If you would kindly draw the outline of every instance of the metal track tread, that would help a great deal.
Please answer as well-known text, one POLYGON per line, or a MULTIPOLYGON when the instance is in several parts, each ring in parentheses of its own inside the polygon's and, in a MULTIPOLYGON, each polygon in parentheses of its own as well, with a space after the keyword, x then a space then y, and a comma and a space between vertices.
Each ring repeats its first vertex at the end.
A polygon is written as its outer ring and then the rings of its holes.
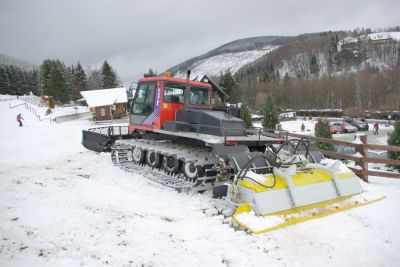
POLYGON ((206 175, 192 179, 186 177, 182 172, 182 170, 178 173, 167 172, 162 168, 153 168, 149 166, 144 162, 135 162, 133 158, 133 149, 138 148, 148 151, 154 151, 161 154, 165 157, 172 155, 182 162, 189 162, 201 167, 218 162, 216 158, 210 155, 209 151, 204 148, 197 148, 189 146, 184 146, 162 141, 139 139, 131 139, 129 140, 118 140, 114 145, 112 149, 111 158, 114 164, 119 166, 129 172, 141 173, 146 178, 168 187, 180 190, 188 190, 203 191, 211 188, 217 180, 217 176, 208 176, 206 175))
POLYGON ((181 174, 175 175, 177 176, 172 176, 167 174, 161 170, 156 169, 152 169, 145 165, 142 166, 131 162, 127 163, 119 164, 121 168, 129 172, 141 173, 145 177, 150 180, 158 183, 164 186, 176 189, 177 190, 185 190, 189 189, 197 191, 201 191, 206 190, 211 188, 211 185, 203 184, 202 182, 198 181, 193 182, 185 180, 184 181, 185 177, 181 174))

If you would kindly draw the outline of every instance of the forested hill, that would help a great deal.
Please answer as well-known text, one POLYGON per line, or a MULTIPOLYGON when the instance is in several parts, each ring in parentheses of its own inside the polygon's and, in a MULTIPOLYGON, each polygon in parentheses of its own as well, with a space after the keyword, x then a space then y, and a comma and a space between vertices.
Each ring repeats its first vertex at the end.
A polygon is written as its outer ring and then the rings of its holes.
POLYGON ((13 66, 17 67, 25 71, 31 71, 38 67, 33 64, 24 60, 13 57, 0 53, 0 65, 4 65, 13 66))
POLYGON ((248 100, 249 104, 260 105, 264 101, 267 95, 273 95, 278 105, 282 107, 295 109, 326 108, 343 109, 350 113, 358 113, 363 110, 379 109, 400 110, 400 32, 385 32, 369 33, 369 31, 353 31, 349 32, 330 32, 302 35, 298 36, 288 43, 263 56, 238 70, 235 75, 244 91, 252 91, 248 100))
POLYGON ((36 66, 26 61, 2 54, 0 54, 0 94, 17 94, 19 95, 32 93, 36 94, 38 93, 37 84, 38 86, 37 77, 38 72, 36 66))
POLYGON ((239 85, 235 100, 246 102, 257 109, 264 104, 267 96, 273 96, 277 104, 282 108, 302 109, 319 108, 329 108, 350 109, 354 111, 370 109, 392 109, 400 110, 400 27, 393 27, 382 30, 374 31, 367 29, 358 29, 351 31, 342 31, 305 34, 292 37, 263 37, 238 40, 222 46, 199 57, 191 59, 170 69, 179 74, 189 68, 208 74, 207 70, 211 71, 211 75, 218 77, 228 70, 234 75, 239 85), (243 55, 248 56, 247 61, 243 60, 243 55))
MULTIPOLYGON (((289 41, 292 37, 276 36, 264 36, 260 37, 246 38, 230 42, 199 56, 192 58, 172 67, 167 70, 178 76, 185 73, 189 68, 196 73, 196 66, 205 65, 202 69, 207 72, 208 75, 218 75, 221 69, 222 71, 228 67, 226 63, 230 54, 232 59, 236 65, 240 65, 240 61, 243 61, 243 52, 250 51, 260 51, 256 54, 262 55, 265 54, 266 48, 274 47, 278 47, 289 41), (206 60, 210 60, 213 65, 217 64, 216 74, 215 72, 210 73, 210 67, 207 63, 206 60), (218 60, 212 60, 222 55, 225 55, 221 63, 215 62, 218 60), (240 56, 237 58, 233 57, 236 53, 240 56)), ((249 58, 253 60, 254 54, 244 54, 249 58)))

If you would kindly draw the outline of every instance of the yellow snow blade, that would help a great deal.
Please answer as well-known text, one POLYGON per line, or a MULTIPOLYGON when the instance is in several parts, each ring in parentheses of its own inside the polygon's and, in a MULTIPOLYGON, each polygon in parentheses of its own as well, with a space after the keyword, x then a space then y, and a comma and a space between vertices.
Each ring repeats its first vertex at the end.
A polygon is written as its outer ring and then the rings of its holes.
POLYGON ((259 234, 275 230, 280 228, 299 223, 331 215, 337 213, 373 203, 386 198, 386 196, 382 196, 375 199, 362 202, 357 201, 351 201, 352 196, 345 197, 342 197, 305 206, 298 207, 287 210, 261 216, 255 215, 249 203, 244 203, 240 204, 235 213, 233 219, 236 223, 246 230, 254 234, 259 234))

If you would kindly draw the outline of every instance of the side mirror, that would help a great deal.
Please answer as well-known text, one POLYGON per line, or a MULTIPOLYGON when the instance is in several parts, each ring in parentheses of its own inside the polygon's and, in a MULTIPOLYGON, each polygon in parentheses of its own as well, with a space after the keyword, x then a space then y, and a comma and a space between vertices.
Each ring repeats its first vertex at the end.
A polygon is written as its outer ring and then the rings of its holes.
POLYGON ((127 106, 128 113, 132 108, 133 106, 133 97, 132 99, 128 99, 127 106))

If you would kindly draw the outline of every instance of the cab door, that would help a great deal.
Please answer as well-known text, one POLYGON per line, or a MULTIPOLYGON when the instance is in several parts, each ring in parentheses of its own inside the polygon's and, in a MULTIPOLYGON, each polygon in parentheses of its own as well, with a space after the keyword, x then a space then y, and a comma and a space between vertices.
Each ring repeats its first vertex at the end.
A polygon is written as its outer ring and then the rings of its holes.
POLYGON ((176 121, 176 110, 183 109, 184 93, 185 88, 185 84, 175 83, 167 81, 164 84, 162 103, 162 106, 160 116, 160 127, 163 127, 165 121, 176 121))
POLYGON ((130 112, 130 122, 137 128, 148 128, 152 129, 154 121, 158 118, 160 108, 159 100, 161 96, 161 87, 157 88, 157 82, 155 81, 153 82, 148 82, 139 84, 134 97, 130 112), (158 106, 157 103, 157 98, 158 100, 158 106))

